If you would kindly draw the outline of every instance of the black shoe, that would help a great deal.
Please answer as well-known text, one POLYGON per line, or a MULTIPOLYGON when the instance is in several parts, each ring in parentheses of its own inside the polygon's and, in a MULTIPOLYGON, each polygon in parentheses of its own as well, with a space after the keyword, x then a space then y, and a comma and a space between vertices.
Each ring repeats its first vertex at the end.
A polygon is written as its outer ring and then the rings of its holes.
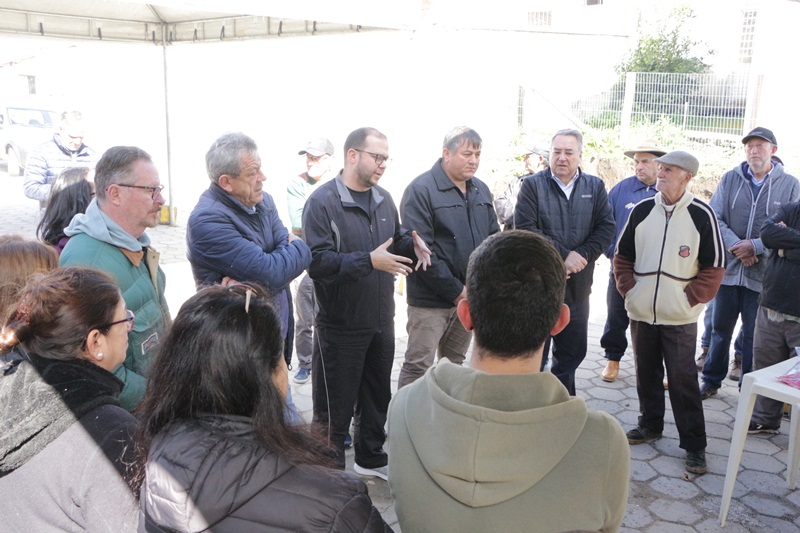
POLYGON ((662 433, 653 431, 643 427, 639 426, 625 433, 629 443, 632 445, 649 442, 660 439, 662 437, 662 433))
POLYGON ((718 388, 712 386, 704 382, 701 386, 700 389, 701 400, 705 400, 717 394, 718 388))
POLYGON ((685 462, 685 467, 688 472, 701 475, 707 473, 707 466, 705 452, 704 450, 698 450, 700 451, 688 452, 685 462))
POLYGON ((748 428, 748 434, 757 434, 761 433, 768 434, 778 434, 780 425, 773 426, 769 426, 764 424, 760 424, 753 421, 750 421, 748 428))

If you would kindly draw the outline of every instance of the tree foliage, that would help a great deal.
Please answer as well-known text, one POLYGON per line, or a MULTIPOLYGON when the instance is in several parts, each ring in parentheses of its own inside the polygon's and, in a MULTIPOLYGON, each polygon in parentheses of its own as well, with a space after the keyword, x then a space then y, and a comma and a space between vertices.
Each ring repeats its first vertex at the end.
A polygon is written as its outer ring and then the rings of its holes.
POLYGON ((637 47, 627 55, 616 68, 618 73, 631 72, 692 73, 705 73, 709 71, 709 65, 703 61, 703 55, 710 55, 714 53, 701 41, 693 40, 684 34, 686 30, 686 23, 695 17, 694 11, 689 6, 682 6, 672 10, 668 20, 655 21, 651 25, 659 28, 654 32, 640 36, 637 47), (705 50, 705 54, 696 55, 700 50, 705 50))

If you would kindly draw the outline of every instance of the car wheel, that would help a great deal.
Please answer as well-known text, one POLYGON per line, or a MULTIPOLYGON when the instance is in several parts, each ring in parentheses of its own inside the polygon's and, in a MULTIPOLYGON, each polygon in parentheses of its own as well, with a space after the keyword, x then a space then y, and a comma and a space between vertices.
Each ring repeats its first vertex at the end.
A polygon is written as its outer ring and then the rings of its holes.
POLYGON ((7 157, 7 171, 10 176, 21 176, 25 170, 20 166, 19 158, 16 152, 13 148, 10 148, 7 157))

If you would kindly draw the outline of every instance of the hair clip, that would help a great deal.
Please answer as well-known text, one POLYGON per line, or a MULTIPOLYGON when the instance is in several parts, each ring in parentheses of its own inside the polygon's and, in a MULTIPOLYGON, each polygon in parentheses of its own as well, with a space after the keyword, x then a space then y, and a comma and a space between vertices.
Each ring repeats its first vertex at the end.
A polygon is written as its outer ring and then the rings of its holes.
POLYGON ((245 290, 245 309, 246 313, 249 313, 249 309, 251 297, 255 292, 254 290, 248 287, 245 290))

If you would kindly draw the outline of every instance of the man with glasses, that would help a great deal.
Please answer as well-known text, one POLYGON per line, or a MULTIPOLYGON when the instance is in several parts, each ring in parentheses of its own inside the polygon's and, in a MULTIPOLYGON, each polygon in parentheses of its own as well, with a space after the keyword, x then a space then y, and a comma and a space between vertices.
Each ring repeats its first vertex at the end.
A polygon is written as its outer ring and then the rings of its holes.
POLYGON ((413 272, 415 257, 417 269, 430 263, 430 251, 417 235, 401 229, 397 210, 389 193, 377 185, 387 167, 389 151, 387 137, 374 128, 359 128, 347 137, 344 147, 344 170, 333 179, 321 185, 311 194, 304 209, 302 226, 312 253, 309 275, 313 279, 318 306, 313 357, 312 388, 315 425, 329 436, 331 445, 335 448, 338 468, 345 468, 344 441, 355 410, 354 439, 356 474, 386 479, 387 455, 384 450, 386 413, 391 396, 391 376, 395 347, 394 324, 394 277, 413 272))
MULTIPOLYGON (((319 185, 331 177, 334 148, 330 140, 323 137, 310 139, 304 149, 297 153, 305 158, 306 171, 292 178, 287 188, 287 202, 292 228, 292 233, 302 238, 302 214, 306 200, 319 185)), ((307 274, 294 281, 295 298, 294 303, 296 319, 295 326, 295 347, 299 364, 299 368, 293 379, 298 384, 306 383, 310 377, 312 358, 313 326, 314 310, 315 305, 313 283, 307 274)))
POLYGON ((431 266, 408 279, 408 319, 407 323, 408 343, 398 382, 398 389, 416 381, 433 365, 434 357, 447 359, 456 364, 462 364, 472 338, 471 332, 467 331, 456 315, 456 305, 466 297, 466 271, 470 255, 488 236, 500 231, 489 187, 475 176, 480 160, 482 140, 475 130, 461 126, 449 131, 444 139, 442 157, 435 162, 432 168, 412 181, 406 189, 401 202, 400 211, 404 227, 413 227, 432 249, 431 266))
POLYGON ((273 296, 273 302, 280 320, 282 338, 286 338, 288 331, 290 304, 289 283, 306 269, 311 259, 310 249, 298 236, 290 233, 279 218, 273 198, 262 189, 266 179, 261 167, 261 161, 256 143, 244 133, 230 133, 222 136, 213 143, 206 155, 206 166, 211 185, 201 196, 189 218, 187 226, 187 255, 198 286, 230 281, 253 282, 265 286, 273 296))
POLYGON ((93 168, 98 160, 97 154, 94 150, 83 143, 84 135, 83 117, 79 111, 67 111, 62 113, 58 131, 54 134, 52 139, 37 147, 27 158, 23 186, 25 195, 29 198, 39 201, 42 213, 46 207, 53 181, 64 169, 72 167, 84 167, 93 168))
POLYGON ((160 209, 165 204, 158 172, 149 154, 139 148, 118 146, 111 148, 103 155, 97 165, 95 176, 96 197, 89 205, 85 214, 77 214, 64 232, 70 238, 60 257, 60 266, 89 266, 108 272, 116 279, 127 307, 137 318, 129 323, 129 341, 125 363, 114 372, 125 384, 119 399, 124 408, 131 410, 141 401, 145 391, 146 378, 152 359, 170 321, 170 316, 164 292, 165 276, 158 264, 159 253, 150 246, 150 238, 144 231, 158 224, 160 209))

